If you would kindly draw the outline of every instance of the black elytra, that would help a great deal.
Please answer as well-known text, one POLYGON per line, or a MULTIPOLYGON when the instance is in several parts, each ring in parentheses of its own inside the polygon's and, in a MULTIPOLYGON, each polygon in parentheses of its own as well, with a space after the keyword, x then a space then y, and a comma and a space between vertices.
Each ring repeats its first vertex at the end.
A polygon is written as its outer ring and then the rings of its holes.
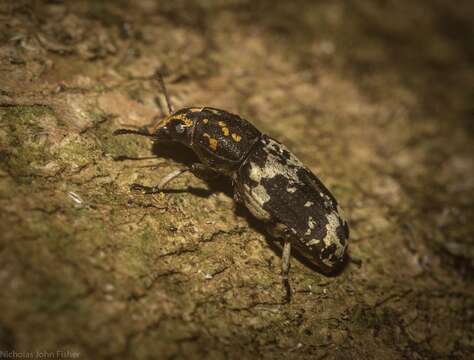
MULTIPOLYGON (((284 256, 289 257, 290 244, 324 273, 330 273, 339 268, 344 259, 348 243, 349 229, 342 211, 335 198, 317 177, 306 167, 282 144, 259 131, 253 124, 237 115, 219 109, 208 107, 188 107, 172 112, 167 96, 168 104, 171 114, 155 125, 141 131, 123 129, 117 130, 115 134, 135 134, 149 136, 155 141, 173 141, 181 143, 193 150, 200 162, 200 167, 231 177, 233 181, 235 199, 243 204, 258 219, 265 222, 271 235, 281 239, 285 245, 284 256)), ((289 259, 283 259, 283 277, 286 282, 289 267, 289 259)))

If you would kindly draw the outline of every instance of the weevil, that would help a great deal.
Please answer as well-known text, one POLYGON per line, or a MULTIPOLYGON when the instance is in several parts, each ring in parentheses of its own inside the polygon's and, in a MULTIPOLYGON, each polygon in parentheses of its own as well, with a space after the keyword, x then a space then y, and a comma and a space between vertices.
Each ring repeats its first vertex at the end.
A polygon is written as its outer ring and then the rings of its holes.
POLYGON ((235 201, 244 205, 254 217, 264 222, 270 235, 282 242, 282 277, 289 290, 288 279, 291 248, 295 249, 324 273, 328 274, 338 269, 344 260, 349 238, 349 227, 341 209, 333 195, 313 173, 285 146, 271 137, 259 131, 253 124, 239 116, 226 111, 210 107, 188 107, 173 111, 171 103, 162 78, 158 78, 167 103, 169 114, 155 124, 138 130, 120 129, 115 131, 114 135, 131 134, 146 136, 158 142, 165 141, 178 142, 190 148, 197 156, 200 162, 189 167, 177 170, 164 177, 156 187, 149 187, 133 184, 131 188, 149 193, 158 192, 169 182, 186 171, 190 171, 199 176, 206 172, 228 176, 232 179, 235 201))

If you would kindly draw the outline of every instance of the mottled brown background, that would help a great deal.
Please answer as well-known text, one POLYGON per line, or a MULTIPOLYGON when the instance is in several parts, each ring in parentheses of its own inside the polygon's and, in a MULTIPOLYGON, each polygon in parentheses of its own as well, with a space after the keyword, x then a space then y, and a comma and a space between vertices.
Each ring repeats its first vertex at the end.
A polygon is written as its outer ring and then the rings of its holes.
POLYGON ((474 349, 473 221, 474 179, 474 72, 473 6, 471 1, 247 1, 143 1, 0 1, 0 350, 33 351, 77 350, 83 359, 167 358, 252 359, 381 359, 470 358, 474 349), (162 112, 164 99, 151 78, 156 69, 162 70, 175 106, 208 105, 238 113, 292 149, 326 183, 346 210, 351 226, 350 253, 362 264, 350 263, 340 276, 328 278, 294 261, 290 277, 295 295, 290 305, 281 304, 283 292, 279 276, 280 257, 268 245, 258 224, 233 203, 228 182, 209 184, 188 174, 170 185, 171 191, 151 197, 130 192, 127 185, 135 181, 152 185, 191 158, 182 149, 166 146, 159 151, 167 156, 139 162, 112 160, 116 155, 149 156, 152 148, 147 139, 110 136, 113 130, 125 124, 143 125, 162 112))

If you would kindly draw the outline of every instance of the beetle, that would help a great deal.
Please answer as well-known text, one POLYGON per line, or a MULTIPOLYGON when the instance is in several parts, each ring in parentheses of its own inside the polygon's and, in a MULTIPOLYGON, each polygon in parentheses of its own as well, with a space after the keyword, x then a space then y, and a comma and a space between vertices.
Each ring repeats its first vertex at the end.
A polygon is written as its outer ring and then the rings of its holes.
POLYGON ((150 137, 155 141, 169 141, 184 144, 196 154, 200 162, 189 167, 177 170, 169 174, 155 187, 147 187, 137 184, 132 184, 132 189, 152 193, 161 191, 167 183, 188 170, 199 176, 206 172, 228 176, 232 179, 235 200, 245 206, 253 216, 264 222, 270 235, 283 242, 281 271, 283 280, 289 290, 288 279, 291 248, 295 249, 325 274, 329 274, 339 269, 345 258, 349 235, 349 227, 341 209, 334 197, 313 172, 309 169, 285 146, 271 137, 260 132, 253 124, 237 115, 226 111, 210 107, 188 107, 173 111, 163 80, 160 75, 158 78, 168 106, 169 115, 153 125, 136 130, 128 129, 117 129, 114 135, 132 134, 150 137))

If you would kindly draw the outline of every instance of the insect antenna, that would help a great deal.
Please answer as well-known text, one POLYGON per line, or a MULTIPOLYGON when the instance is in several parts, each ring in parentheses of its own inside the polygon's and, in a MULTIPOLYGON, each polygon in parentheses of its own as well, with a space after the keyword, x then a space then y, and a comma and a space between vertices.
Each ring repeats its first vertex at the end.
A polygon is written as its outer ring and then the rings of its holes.
POLYGON ((156 75, 157 79, 161 89, 165 97, 169 113, 169 114, 173 113, 173 107, 167 90, 162 76, 160 72, 158 71, 157 70, 156 75))
POLYGON ((148 132, 144 130, 140 130, 124 129, 118 129, 113 132, 114 137, 115 136, 120 135, 131 134, 149 137, 153 137, 153 135, 148 132))

